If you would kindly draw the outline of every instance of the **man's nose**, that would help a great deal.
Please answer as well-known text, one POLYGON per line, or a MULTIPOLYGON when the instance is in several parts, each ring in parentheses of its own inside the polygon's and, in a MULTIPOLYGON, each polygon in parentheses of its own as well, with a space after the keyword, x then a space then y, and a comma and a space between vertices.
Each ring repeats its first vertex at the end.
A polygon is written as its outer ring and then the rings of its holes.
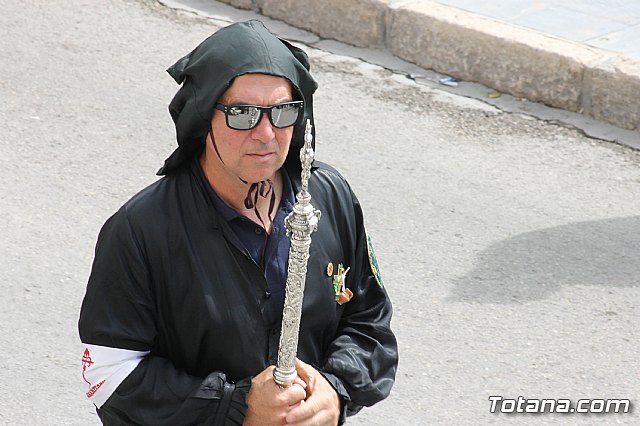
POLYGON ((260 119, 260 120, 254 129, 252 129, 252 138, 258 140, 264 143, 268 143, 275 138, 275 132, 273 127, 266 113, 264 113, 260 119))

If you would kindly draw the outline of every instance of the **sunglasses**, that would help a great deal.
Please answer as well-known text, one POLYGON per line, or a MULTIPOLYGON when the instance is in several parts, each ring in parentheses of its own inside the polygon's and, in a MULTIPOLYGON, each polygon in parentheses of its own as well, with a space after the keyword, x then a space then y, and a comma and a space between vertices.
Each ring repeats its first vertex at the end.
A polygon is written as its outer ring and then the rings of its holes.
POLYGON ((225 113, 226 123, 229 128, 237 130, 249 130, 255 128, 262 118, 262 114, 266 112, 272 125, 276 128, 285 128, 297 124, 302 114, 300 114, 303 106, 303 101, 293 101, 267 107, 263 106, 247 105, 227 105, 216 103, 215 108, 225 113))

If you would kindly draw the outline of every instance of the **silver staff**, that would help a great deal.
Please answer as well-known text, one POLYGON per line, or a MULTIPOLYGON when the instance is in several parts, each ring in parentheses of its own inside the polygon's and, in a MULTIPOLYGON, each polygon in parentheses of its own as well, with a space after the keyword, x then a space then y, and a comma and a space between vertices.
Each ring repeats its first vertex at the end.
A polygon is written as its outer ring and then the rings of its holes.
POLYGON ((274 381, 281 386, 287 386, 294 382, 297 375, 295 367, 295 359, 297 350, 303 298, 311 238, 311 233, 315 231, 321 214, 319 210, 315 210, 311 204, 311 197, 308 191, 308 181, 310 177, 311 164, 314 157, 310 120, 307 120, 304 138, 304 145, 300 152, 300 158, 302 166, 301 180, 302 184, 300 192, 296 196, 297 201, 294 205, 293 210, 285 219, 285 224, 287 235, 291 235, 291 244, 289 253, 288 270, 285 292, 285 297, 277 364, 274 371, 274 381))

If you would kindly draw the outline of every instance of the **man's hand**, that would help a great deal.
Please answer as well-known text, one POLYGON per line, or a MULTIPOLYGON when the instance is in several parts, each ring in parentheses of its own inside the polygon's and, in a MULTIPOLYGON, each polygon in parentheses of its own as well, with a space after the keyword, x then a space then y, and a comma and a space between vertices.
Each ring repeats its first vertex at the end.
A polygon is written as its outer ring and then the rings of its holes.
POLYGON ((296 359, 296 368, 299 378, 306 382, 306 390, 307 398, 296 407, 292 407, 290 411, 286 416, 286 422, 287 426, 336 426, 338 422, 340 414, 340 399, 337 393, 329 382, 315 369, 311 366, 301 361, 296 359))
POLYGON ((247 408, 245 419, 243 423, 244 426, 282 426, 286 424, 286 418, 292 407, 300 404, 307 396, 305 389, 308 385, 298 377, 292 385, 285 388, 278 386, 273 379, 273 373, 274 367, 270 366, 252 379, 251 388, 246 398, 247 408))

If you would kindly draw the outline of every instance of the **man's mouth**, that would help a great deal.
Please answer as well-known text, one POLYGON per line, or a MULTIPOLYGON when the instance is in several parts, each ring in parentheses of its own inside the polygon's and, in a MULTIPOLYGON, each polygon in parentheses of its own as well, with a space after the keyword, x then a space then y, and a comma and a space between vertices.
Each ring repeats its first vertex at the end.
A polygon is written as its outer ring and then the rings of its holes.
POLYGON ((274 152, 265 152, 261 153, 252 153, 246 154, 254 158, 260 159, 261 158, 267 158, 275 154, 274 152))

